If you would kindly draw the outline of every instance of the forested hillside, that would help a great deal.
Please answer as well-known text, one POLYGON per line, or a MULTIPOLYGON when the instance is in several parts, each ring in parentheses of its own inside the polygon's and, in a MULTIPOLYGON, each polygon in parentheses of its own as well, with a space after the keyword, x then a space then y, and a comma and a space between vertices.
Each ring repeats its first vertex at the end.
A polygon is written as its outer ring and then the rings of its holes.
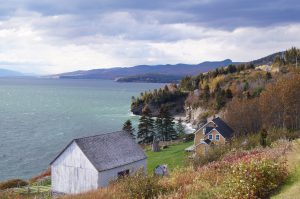
POLYGON ((299 119, 300 105, 299 99, 300 93, 300 82, 298 61, 300 57, 299 49, 292 48, 282 53, 277 53, 262 59, 256 62, 251 62, 246 64, 232 65, 215 69, 206 73, 201 73, 194 76, 185 76, 178 85, 173 84, 166 86, 163 89, 145 92, 139 96, 132 99, 132 109, 134 113, 140 114, 144 106, 149 105, 153 116, 157 116, 159 106, 166 105, 173 115, 180 114, 185 115, 186 121, 191 122, 195 125, 205 122, 208 117, 218 114, 226 119, 236 130, 248 133, 257 131, 264 124, 276 125, 280 127, 299 128, 300 123, 299 119), (242 119, 249 122, 245 125, 239 121, 242 119), (254 65, 254 63, 263 63, 266 65, 254 65), (272 103, 269 103, 271 99, 272 103))

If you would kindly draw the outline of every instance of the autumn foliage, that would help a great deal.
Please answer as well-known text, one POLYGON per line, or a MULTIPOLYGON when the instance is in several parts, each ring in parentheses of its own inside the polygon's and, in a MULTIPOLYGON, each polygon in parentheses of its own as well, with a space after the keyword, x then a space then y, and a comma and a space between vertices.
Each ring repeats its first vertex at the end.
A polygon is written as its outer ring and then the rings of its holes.
POLYGON ((285 141, 276 141, 276 147, 262 148, 258 148, 248 151, 243 150, 231 151, 218 160, 198 167, 187 167, 180 169, 176 169, 170 173, 170 177, 159 177, 151 175, 143 176, 140 173, 134 176, 125 178, 113 183, 108 187, 84 194, 64 197, 64 199, 75 198, 73 199, 111 198, 158 198, 162 199, 173 198, 244 198, 244 195, 251 199, 260 198, 264 198, 268 196, 285 181, 287 174, 287 168, 284 156, 289 149, 289 143, 285 141))
POLYGON ((300 129, 300 75, 296 73, 291 73, 280 78, 267 86, 265 90, 260 95, 258 98, 250 99, 234 99, 228 104, 225 115, 225 118, 230 125, 236 130, 236 133, 241 135, 256 132, 264 126, 270 128, 270 127, 285 128, 292 130, 296 130, 300 129))
POLYGON ((262 122, 268 126, 272 126, 291 129, 295 130, 300 128, 300 75, 293 74, 295 75, 289 75, 268 86, 265 91, 261 95, 259 101, 260 113, 262 117, 262 122))

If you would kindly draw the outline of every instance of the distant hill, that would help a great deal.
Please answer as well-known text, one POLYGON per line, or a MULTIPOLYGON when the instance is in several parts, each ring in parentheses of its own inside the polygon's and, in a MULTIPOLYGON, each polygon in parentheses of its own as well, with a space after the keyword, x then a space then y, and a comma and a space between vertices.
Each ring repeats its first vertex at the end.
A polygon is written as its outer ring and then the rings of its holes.
POLYGON ((272 63, 273 63, 273 62, 277 56, 283 56, 281 55, 285 52, 279 52, 272 54, 262 58, 255 60, 249 62, 255 65, 255 66, 264 65, 268 65, 272 63))
POLYGON ((229 59, 225 59, 227 60, 209 62, 209 61, 198 64, 183 64, 169 65, 171 64, 163 65, 141 65, 130 67, 121 67, 106 69, 98 69, 83 71, 77 71, 66 73, 55 75, 51 77, 78 79, 118 79, 126 77, 136 76, 150 74, 157 74, 164 75, 164 79, 167 76, 172 79, 175 75, 178 78, 188 75, 196 74, 202 72, 206 72, 222 66, 226 66, 232 64, 237 64, 237 62, 233 62, 229 59))
POLYGON ((123 77, 116 79, 117 82, 143 82, 160 83, 178 83, 182 78, 182 76, 165 75, 161 74, 144 74, 142 75, 137 75, 133 76, 123 77))
MULTIPOLYGON (((115 80, 121 82, 151 82, 168 83, 177 82, 185 76, 189 75, 193 75, 201 73, 210 71, 223 66, 233 65, 237 65, 243 62, 234 62, 230 59, 226 59, 222 61, 208 61, 197 64, 183 64, 181 63, 173 65, 169 64, 163 65, 139 65, 131 67, 118 67, 106 69, 96 69, 84 71, 78 71, 70 72, 49 76, 50 77, 62 78, 75 79, 110 79, 115 80)), ((262 65, 269 64, 273 62, 276 56, 280 56, 283 52, 278 52, 256 60, 250 61, 244 63, 250 63, 256 66, 262 65)))
POLYGON ((0 69, 0 77, 15 77, 22 76, 26 76, 26 75, 20 72, 15 71, 6 69, 0 69))

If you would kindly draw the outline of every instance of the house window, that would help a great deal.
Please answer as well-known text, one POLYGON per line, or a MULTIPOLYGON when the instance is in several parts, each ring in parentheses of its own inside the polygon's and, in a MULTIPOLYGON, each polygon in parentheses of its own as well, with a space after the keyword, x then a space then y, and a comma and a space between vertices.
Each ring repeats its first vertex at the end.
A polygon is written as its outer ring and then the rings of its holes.
POLYGON ((209 136, 209 140, 213 140, 213 135, 211 133, 209 136))
POLYGON ((123 170, 125 171, 118 172, 118 178, 119 178, 129 175, 129 170, 123 170))
POLYGON ((218 133, 216 136, 216 140, 220 140, 220 135, 218 133))

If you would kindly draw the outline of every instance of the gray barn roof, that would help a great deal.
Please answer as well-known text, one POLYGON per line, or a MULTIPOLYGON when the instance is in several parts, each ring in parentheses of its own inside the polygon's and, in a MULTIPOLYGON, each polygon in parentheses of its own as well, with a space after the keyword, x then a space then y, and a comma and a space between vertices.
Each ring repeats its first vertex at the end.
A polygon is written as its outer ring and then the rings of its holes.
POLYGON ((122 131, 118 131, 120 132, 115 132, 86 137, 75 139, 50 163, 52 164, 58 158, 71 143, 75 142, 90 161, 98 171, 102 171, 107 170, 114 168, 134 162, 147 158, 142 148, 132 139, 130 135, 122 131))

